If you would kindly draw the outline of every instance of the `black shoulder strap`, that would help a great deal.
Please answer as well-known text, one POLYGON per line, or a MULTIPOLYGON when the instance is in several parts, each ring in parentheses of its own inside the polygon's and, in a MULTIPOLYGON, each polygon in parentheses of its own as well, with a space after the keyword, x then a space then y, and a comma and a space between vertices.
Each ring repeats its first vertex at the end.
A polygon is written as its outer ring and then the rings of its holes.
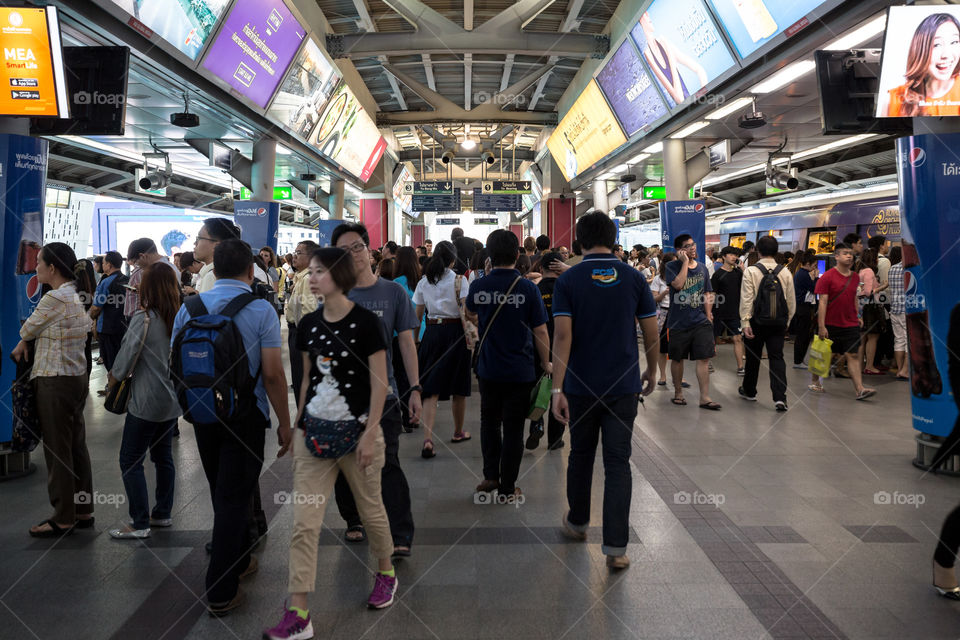
POLYGON ((776 278, 783 269, 784 268, 782 264, 776 267, 772 273, 772 274, 776 278))
POLYGON ((759 263, 755 263, 753 266, 760 270, 762 274, 765 278, 769 273, 767 269, 763 265, 759 263))
POLYGON ((243 293, 233 299, 223 308, 219 314, 231 318, 233 318, 236 314, 250 303, 258 299, 259 298, 251 293, 243 293))
POLYGON ((184 306, 187 308, 188 313, 191 318, 208 315, 208 311, 202 300, 200 295, 189 296, 184 302, 184 306))

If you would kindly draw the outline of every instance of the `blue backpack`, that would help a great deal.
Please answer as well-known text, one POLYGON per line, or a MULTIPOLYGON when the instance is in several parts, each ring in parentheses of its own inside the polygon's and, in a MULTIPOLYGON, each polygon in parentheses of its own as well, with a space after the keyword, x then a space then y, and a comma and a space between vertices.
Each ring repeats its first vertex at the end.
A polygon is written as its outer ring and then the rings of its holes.
POLYGON ((228 425, 249 414, 256 405, 255 389, 258 376, 251 375, 246 351, 241 334, 233 319, 239 311, 258 298, 250 293, 244 293, 231 300, 220 313, 210 314, 199 295, 188 297, 184 304, 190 317, 174 339, 171 357, 171 371, 178 399, 185 419, 194 424, 208 425, 220 422, 228 425))

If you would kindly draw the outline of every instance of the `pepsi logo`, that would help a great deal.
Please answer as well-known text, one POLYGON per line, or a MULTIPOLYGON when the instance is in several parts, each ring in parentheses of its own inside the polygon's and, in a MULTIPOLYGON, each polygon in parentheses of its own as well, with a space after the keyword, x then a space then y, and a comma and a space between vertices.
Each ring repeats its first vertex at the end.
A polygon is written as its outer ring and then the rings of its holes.
POLYGON ((926 158, 926 154, 924 149, 919 147, 915 147, 910 150, 907 159, 910 165, 915 168, 922 166, 925 162, 926 158))
POLYGON ((37 275, 33 274, 26 283, 26 295, 29 301, 34 304, 38 302, 42 296, 42 286, 37 275))
POLYGON ((266 208, 261 207, 256 210, 257 215, 260 216, 264 216, 266 213, 266 208))
POLYGON ((704 212, 705 210, 705 205, 702 203, 697 203, 694 208, 695 212, 700 213, 704 212))
POLYGON ((904 292, 906 296, 916 295, 918 286, 917 278, 910 271, 905 271, 904 274, 905 286, 905 290, 904 292))

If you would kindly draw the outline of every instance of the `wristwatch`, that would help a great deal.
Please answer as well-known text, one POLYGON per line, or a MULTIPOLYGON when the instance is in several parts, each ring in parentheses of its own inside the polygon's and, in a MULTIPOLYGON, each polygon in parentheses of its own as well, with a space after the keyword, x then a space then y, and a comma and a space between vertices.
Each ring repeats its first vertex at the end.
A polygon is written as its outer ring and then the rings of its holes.
POLYGON ((551 390, 551 394, 556 394, 563 393, 563 392, 562 388, 552 388, 551 390))
POLYGON ((421 393, 423 392, 423 388, 420 384, 410 387, 410 392, 416 391, 421 393))

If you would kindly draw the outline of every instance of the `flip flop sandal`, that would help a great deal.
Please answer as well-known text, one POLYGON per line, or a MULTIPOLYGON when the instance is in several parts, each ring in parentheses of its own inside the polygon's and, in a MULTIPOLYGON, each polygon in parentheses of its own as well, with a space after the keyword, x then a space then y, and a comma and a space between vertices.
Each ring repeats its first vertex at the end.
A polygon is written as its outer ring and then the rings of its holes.
POLYGON ((427 459, 432 458, 436 456, 434 449, 432 440, 428 439, 424 439, 424 444, 422 448, 421 453, 422 458, 427 459))
POLYGON ((690 383, 683 381, 682 380, 681 387, 682 388, 687 389, 685 388, 690 388, 690 383))
POLYGON ((666 381, 661 381, 657 382, 658 387, 659 386, 666 386, 666 381))
POLYGON ((722 408, 720 404, 712 401, 707 403, 703 403, 699 405, 700 408, 714 411, 718 411, 722 408))
POLYGON ((861 400, 865 400, 871 397, 876 394, 876 390, 872 389, 866 389, 857 394, 856 400, 860 401, 861 400))
POLYGON ((821 385, 808 384, 808 390, 815 393, 825 393, 825 388, 821 385))
POLYGON ((405 545, 401 545, 395 547, 391 557, 397 558, 402 557, 408 557, 412 556, 410 547, 405 545))
POLYGON ((345 531, 344 536, 345 541, 349 543, 360 543, 365 542, 367 538, 365 532, 363 525, 356 525, 350 527, 345 531), (350 533, 360 533, 360 537, 349 537, 350 533))
POLYGON ((458 443, 463 442, 471 440, 472 435, 468 432, 462 432, 459 434, 455 434, 451 440, 452 443, 458 443))
POLYGON ((675 397, 671 399, 672 404, 679 406, 685 406, 688 404, 687 403, 684 398, 680 397, 675 397))
POLYGON ((73 527, 61 527, 51 519, 48 519, 35 526, 42 526, 45 524, 50 526, 49 530, 34 531, 32 530, 29 531, 30 536, 38 538, 60 538, 72 534, 73 530, 73 527))

